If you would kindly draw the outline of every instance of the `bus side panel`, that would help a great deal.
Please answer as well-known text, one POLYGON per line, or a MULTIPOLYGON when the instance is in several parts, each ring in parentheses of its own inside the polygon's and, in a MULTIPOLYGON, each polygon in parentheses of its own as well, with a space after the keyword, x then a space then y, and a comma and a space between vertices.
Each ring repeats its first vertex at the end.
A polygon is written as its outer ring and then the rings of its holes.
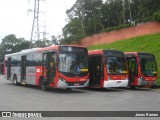
POLYGON ((6 72, 7 67, 4 66, 4 77, 7 81, 7 70, 6 72))
POLYGON ((34 66, 29 66, 31 67, 26 67, 26 83, 28 84, 35 85, 35 83, 36 79, 35 81, 36 75, 36 67, 34 66))
POLYGON ((36 66, 36 71, 35 75, 36 73, 35 80, 35 85, 37 85, 38 87, 40 78, 42 75, 42 66, 36 66))
POLYGON ((49 85, 52 87, 57 88, 58 80, 59 80, 59 76, 60 76, 58 72, 58 67, 56 67, 56 76, 55 76, 53 84, 49 85))

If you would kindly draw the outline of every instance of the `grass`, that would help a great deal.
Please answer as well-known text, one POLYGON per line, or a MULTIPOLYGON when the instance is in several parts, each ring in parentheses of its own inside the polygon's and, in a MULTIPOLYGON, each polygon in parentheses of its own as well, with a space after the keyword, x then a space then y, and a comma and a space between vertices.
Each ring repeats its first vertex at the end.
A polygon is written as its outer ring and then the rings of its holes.
POLYGON ((160 85, 160 34, 151 34, 153 35, 148 35, 132 38, 124 40, 118 41, 108 44, 102 44, 94 46, 89 46, 88 48, 89 50, 102 49, 110 49, 119 50, 125 52, 146 52, 154 54, 156 58, 158 67, 158 77, 157 84, 160 85))

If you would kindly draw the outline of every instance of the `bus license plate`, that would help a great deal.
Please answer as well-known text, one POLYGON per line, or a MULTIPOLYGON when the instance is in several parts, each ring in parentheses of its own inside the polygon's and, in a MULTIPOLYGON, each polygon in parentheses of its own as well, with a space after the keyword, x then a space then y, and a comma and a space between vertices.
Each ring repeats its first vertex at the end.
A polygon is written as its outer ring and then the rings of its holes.
POLYGON ((121 81, 117 81, 117 83, 121 83, 121 81))
POLYGON ((79 86, 79 83, 74 83, 74 86, 79 86))

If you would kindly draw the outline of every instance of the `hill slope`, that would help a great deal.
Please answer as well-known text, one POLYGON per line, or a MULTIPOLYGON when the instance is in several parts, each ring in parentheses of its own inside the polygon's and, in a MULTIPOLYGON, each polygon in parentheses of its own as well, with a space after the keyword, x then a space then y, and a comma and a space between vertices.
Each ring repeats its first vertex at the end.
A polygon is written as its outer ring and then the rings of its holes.
POLYGON ((100 49, 110 49, 119 50, 125 52, 135 52, 133 51, 142 52, 146 52, 153 53, 155 56, 157 61, 158 67, 158 71, 159 71, 158 73, 159 75, 157 83, 160 84, 160 34, 154 34, 152 35, 147 35, 133 38, 119 41, 108 44, 104 44, 93 46, 88 47, 89 50, 100 49))

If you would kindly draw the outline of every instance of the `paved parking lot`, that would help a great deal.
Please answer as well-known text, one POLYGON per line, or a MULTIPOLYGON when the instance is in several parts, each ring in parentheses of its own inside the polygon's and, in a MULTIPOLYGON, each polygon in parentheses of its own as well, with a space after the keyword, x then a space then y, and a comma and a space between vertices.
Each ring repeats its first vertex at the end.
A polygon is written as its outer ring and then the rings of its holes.
MULTIPOLYGON (((131 90, 127 88, 121 89, 74 89, 71 91, 60 90, 50 89, 47 91, 42 91, 37 88, 38 87, 30 86, 17 86, 13 85, 10 81, 4 80, 3 76, 1 74, 0 79, 0 111, 160 111, 160 89, 149 89, 145 88, 141 89, 131 90)), ((60 118, 55 118, 58 119, 62 119, 60 118)), ((86 118, 89 119, 91 118, 86 118)))

